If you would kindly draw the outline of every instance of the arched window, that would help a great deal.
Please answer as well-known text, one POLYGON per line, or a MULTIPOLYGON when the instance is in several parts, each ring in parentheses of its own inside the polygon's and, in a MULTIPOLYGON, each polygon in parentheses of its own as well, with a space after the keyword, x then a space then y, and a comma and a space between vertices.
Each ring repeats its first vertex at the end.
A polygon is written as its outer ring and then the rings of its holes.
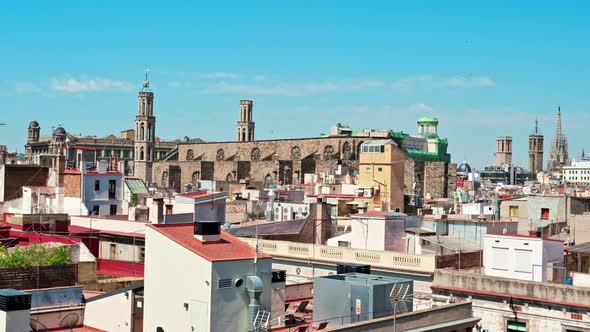
POLYGON ((141 114, 144 115, 145 115, 145 110, 146 108, 145 101, 142 101, 141 108, 141 114))
POLYGON ((273 177, 269 174, 267 174, 264 179, 264 187, 267 188, 272 186, 273 184, 273 177))
POLYGON ((152 131, 152 129, 151 124, 148 124, 147 129, 147 140, 150 141, 151 141, 152 131))
POLYGON ((200 171, 197 171, 193 172, 192 176, 191 180, 192 178, 192 184, 196 186, 199 180, 200 180, 201 174, 200 176, 200 171))
POLYGON ((152 151, 150 147, 148 147, 147 150, 147 160, 150 161, 152 160, 152 151))
POLYGON ((345 142, 342 147, 342 157, 344 160, 348 160, 351 159, 352 155, 352 151, 351 146, 349 142, 345 142))
POLYGON ((186 156, 186 160, 190 161, 194 159, 194 153, 192 149, 188 149, 190 150, 187 150, 186 156))
POLYGON ((362 142, 358 143, 356 151, 356 159, 359 160, 360 160, 361 149, 362 145, 364 142, 360 141, 362 142))
POLYGON ((296 161, 300 161, 301 159, 301 151, 299 147, 298 146, 294 146, 291 150, 291 160, 296 161))
POLYGON ((324 149, 323 155, 324 159, 325 160, 329 160, 333 159, 334 155, 334 149, 331 145, 327 145, 324 149))
POLYGON ((246 141, 246 131, 244 127, 242 130, 242 141, 246 141))
POLYGON ((253 148, 251 152, 251 160, 254 161, 259 161, 261 156, 261 152, 259 148, 253 148))
POLYGON ((143 161, 144 159, 144 148, 142 147, 140 148, 140 152, 139 156, 140 156, 139 160, 143 161))
POLYGON ((161 184, 163 188, 167 188, 168 186, 168 171, 163 171, 162 175, 161 184))
POLYGON ((216 160, 219 161, 223 161, 225 160, 224 151, 223 149, 219 149, 217 152, 216 156, 216 160))
POLYGON ((233 177, 232 173, 228 173, 226 177, 226 181, 233 181, 233 177))
POLYGON ((140 140, 143 141, 144 139, 144 127, 142 123, 140 130, 140 140))

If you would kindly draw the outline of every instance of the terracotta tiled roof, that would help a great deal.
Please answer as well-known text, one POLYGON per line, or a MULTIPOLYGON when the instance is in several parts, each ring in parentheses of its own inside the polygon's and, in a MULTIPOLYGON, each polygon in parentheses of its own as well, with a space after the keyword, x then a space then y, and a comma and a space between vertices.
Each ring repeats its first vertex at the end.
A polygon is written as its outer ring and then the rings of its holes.
MULTIPOLYGON (((157 225, 153 224, 147 226, 158 232, 205 259, 212 262, 217 261, 242 260, 251 259, 255 258, 255 251, 253 247, 239 240, 228 233, 221 231, 221 241, 203 243, 195 238, 193 233, 194 227, 194 223, 182 223, 180 224, 161 224, 157 225)), ((270 258, 272 257, 259 251, 258 258, 270 258)))

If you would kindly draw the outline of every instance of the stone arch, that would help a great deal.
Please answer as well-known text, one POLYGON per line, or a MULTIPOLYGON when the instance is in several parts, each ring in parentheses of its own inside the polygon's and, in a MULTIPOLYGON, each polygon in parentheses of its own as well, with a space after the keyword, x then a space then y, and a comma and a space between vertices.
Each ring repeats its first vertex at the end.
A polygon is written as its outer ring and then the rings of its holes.
POLYGON ((189 161, 193 160, 194 158, 194 151, 192 149, 188 149, 190 150, 187 150, 186 156, 186 160, 189 161))
POLYGON ((140 149, 139 160, 143 161, 144 159, 144 149, 142 146, 140 149))
POLYGON ((216 160, 219 161, 223 161, 225 160, 225 156, 224 151, 223 149, 219 149, 218 151, 217 149, 216 160))
POLYGON ((334 157, 335 152, 333 146, 331 145, 326 145, 324 148, 323 155, 323 159, 326 160, 332 160, 334 157))
POLYGON ((273 178, 271 174, 267 174, 264 179, 264 187, 267 188, 272 186, 273 184, 273 178))
POLYGON ((251 161, 259 161, 261 157, 261 152, 259 148, 256 147, 252 149, 251 154, 251 161))
POLYGON ((194 171, 191 177, 191 183, 196 186, 201 177, 201 175, 200 171, 194 171))
POLYGON ((294 161, 300 161, 301 159, 301 151, 299 147, 298 146, 294 146, 293 148, 292 146, 291 152, 290 159, 294 161))
POLYGON ((353 154, 351 146, 349 142, 344 142, 344 143, 342 146, 342 159, 345 160, 349 160, 352 158, 353 154))
POLYGON ((358 143, 356 151, 356 156, 355 156, 357 160, 360 160, 361 149, 362 145, 364 142, 362 141, 358 143))

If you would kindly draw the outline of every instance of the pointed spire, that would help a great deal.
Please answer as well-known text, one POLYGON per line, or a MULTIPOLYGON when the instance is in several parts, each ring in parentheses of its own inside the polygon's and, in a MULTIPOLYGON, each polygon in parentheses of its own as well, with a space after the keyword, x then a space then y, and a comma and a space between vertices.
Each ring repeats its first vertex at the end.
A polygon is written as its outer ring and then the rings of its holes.
POLYGON ((560 107, 559 105, 558 107, 557 120, 556 133, 556 137, 561 137, 562 135, 561 115, 560 107))

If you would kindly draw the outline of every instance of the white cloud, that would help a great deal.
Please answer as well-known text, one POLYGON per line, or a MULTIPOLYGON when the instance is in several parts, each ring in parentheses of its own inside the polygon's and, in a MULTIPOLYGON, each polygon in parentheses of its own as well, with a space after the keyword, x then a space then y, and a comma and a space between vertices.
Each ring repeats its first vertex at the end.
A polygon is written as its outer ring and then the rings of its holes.
POLYGON ((407 109, 408 111, 414 113, 432 113, 433 109, 432 107, 426 104, 422 103, 411 104, 407 109))
POLYGON ((54 79, 51 80, 50 87, 55 91, 65 93, 75 93, 94 92, 106 90, 121 91, 128 91, 132 89, 132 84, 126 81, 122 81, 100 78, 85 80, 71 79, 54 79))
POLYGON ((430 75, 420 75, 422 76, 417 76, 399 79, 391 83, 391 87, 394 91, 407 93, 412 92, 417 89, 449 88, 461 88, 465 89, 472 88, 477 88, 490 87, 495 85, 495 82, 488 76, 469 77, 461 76, 456 76, 444 78, 435 78, 430 75))
POLYGON ((228 83, 224 81, 220 82, 201 90, 201 93, 212 94, 234 93, 254 95, 269 95, 292 96, 304 96, 321 94, 326 93, 349 92, 357 92, 371 88, 379 87, 383 86, 383 82, 374 80, 363 80, 359 81, 337 81, 312 82, 302 83, 282 83, 274 85, 269 85, 265 86, 253 84, 236 84, 228 83))
POLYGON ((493 86, 495 85, 494 81, 490 78, 486 76, 475 77, 469 78, 460 76, 456 76, 447 79, 441 84, 446 87, 470 88, 487 87, 493 86))
POLYGON ((14 88, 14 92, 17 94, 26 94, 41 93, 42 89, 38 87, 38 86, 31 82, 16 82, 14 88))
POLYGON ((233 73, 223 72, 214 72, 212 73, 208 73, 200 75, 202 77, 200 78, 215 79, 233 79, 238 78, 238 75, 233 73))
POLYGON ((261 81, 265 80, 267 78, 263 75, 256 75, 254 78, 254 80, 258 82, 261 81))

